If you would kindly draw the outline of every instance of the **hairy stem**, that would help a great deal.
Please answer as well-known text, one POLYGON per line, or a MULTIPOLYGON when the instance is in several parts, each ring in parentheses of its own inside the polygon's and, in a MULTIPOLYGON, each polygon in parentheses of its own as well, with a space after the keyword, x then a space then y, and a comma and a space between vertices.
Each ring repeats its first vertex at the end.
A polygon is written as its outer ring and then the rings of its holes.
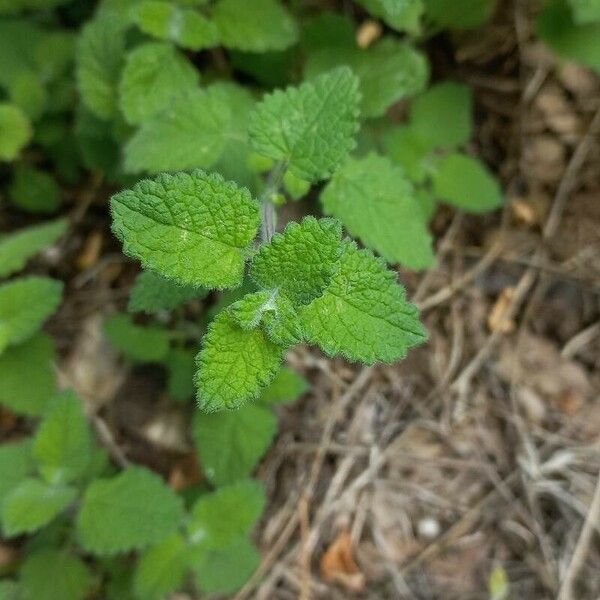
POLYGON ((262 215, 261 240, 263 244, 270 242, 275 231, 275 207, 271 199, 278 191, 281 184, 286 167, 283 161, 275 164, 269 175, 264 189, 260 197, 262 215))

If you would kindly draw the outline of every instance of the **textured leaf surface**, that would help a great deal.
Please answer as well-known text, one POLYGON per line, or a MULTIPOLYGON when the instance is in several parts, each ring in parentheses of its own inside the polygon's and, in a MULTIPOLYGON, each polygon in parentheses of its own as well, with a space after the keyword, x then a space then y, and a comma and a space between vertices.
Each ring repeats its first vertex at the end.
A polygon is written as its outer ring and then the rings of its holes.
POLYGON ((35 276, 31 276, 18 279, 0 286, 0 350, 7 345, 19 344, 32 336, 55 311, 60 303, 62 297, 63 283, 49 278, 35 276))
POLYGON ((49 483, 67 483, 77 479, 85 474, 91 461, 92 441, 88 423, 83 410, 82 401, 73 393, 65 392, 53 400, 49 410, 38 430, 34 441, 33 454, 37 461, 40 473, 49 483))
POLYGON ((246 0, 219 0, 213 11, 213 19, 219 31, 221 42, 225 47, 250 52, 264 52, 270 50, 283 50, 296 42, 298 37, 298 28, 293 18, 278 0, 254 0, 250 3, 246 0))
POLYGON ((180 587, 184 579, 188 564, 188 549, 185 541, 178 533, 169 537, 143 554, 137 565, 134 577, 134 589, 138 598, 145 600, 161 600, 180 587))
POLYGON ((218 175, 195 171, 190 174, 160 175, 154 180, 142 180, 134 188, 115 195, 111 202, 114 233, 122 240, 125 253, 141 260, 143 266, 185 285, 203 286, 213 288, 235 287, 241 283, 247 248, 257 234, 260 218, 258 205, 247 190, 224 180, 218 175))
POLYGON ((127 57, 119 87, 120 97, 120 107, 127 121, 132 124, 138 124, 148 119, 169 106, 175 98, 192 90, 197 86, 199 79, 198 73, 191 63, 168 43, 148 43, 134 49, 127 57))
POLYGON ((199 548, 206 549, 221 549, 229 547, 233 542, 249 533, 262 513, 265 503, 265 495, 263 487, 257 481, 247 480, 220 488, 214 492, 202 496, 196 503, 192 509, 188 525, 189 536, 193 544, 199 548))
POLYGON ((262 389, 271 382, 283 358, 284 349, 270 341, 261 329, 243 330, 228 312, 224 311, 215 318, 203 339, 203 346, 197 358, 197 371, 195 379, 198 402, 201 409, 207 412, 237 408, 242 404, 257 397, 262 389))
POLYGON ((270 243, 262 246, 252 262, 250 272, 252 279, 262 288, 278 290, 282 294, 288 297, 295 304, 306 304, 319 295, 329 282, 337 266, 341 251, 341 226, 338 221, 330 219, 316 219, 312 217, 305 217, 301 223, 292 222, 287 225, 284 232, 275 234, 270 243))
POLYGON ((54 367, 55 359, 54 345, 51 338, 45 334, 39 333, 27 341, 8 349, 0 355, 0 403, 16 413, 31 416, 37 416, 43 414, 49 401, 54 394, 56 388, 54 367), (25 370, 22 365, 28 365, 25 370))
POLYGON ((11 186, 9 192, 11 202, 17 206, 29 212, 36 214, 51 214, 57 211, 61 203, 60 190, 55 180, 49 173, 30 167, 24 165, 16 168, 11 186))
POLYGON ((125 147, 125 169, 129 172, 147 171, 153 173, 164 171, 178 171, 201 167, 206 168, 212 166, 220 157, 226 141, 222 134, 231 119, 228 106, 220 101, 220 97, 209 90, 196 90, 177 98, 167 109, 155 117, 144 122, 125 147))
POLYGON ((294 402, 310 389, 309 384, 306 379, 287 367, 283 367, 278 373, 272 382, 262 393, 260 397, 260 402, 267 405, 282 404, 289 404, 294 402))
POLYGON ((272 442, 277 426, 276 418, 271 411, 258 406, 248 405, 235 411, 210 414, 198 412, 195 416, 193 431, 193 437, 201 458, 203 471, 214 485, 221 486, 233 483, 250 475, 272 442))
POLYGON ((385 263, 367 250, 359 250, 352 242, 346 242, 340 269, 323 295, 316 299, 301 312, 307 336, 307 340, 318 345, 329 355, 342 354, 349 359, 369 364, 377 362, 390 363, 405 357, 408 349, 424 342, 427 337, 426 331, 419 321, 417 308, 407 301, 405 291, 397 282, 395 273, 386 269, 385 263))
POLYGON ((27 144, 31 137, 32 133, 31 124, 26 116, 20 108, 12 104, 0 102, 0 161, 12 161, 18 156, 22 148, 27 144))
POLYGON ((349 68, 342 67, 322 75, 297 87, 290 87, 283 91, 279 90, 269 95, 259 104, 251 117, 249 132, 252 146, 258 153, 273 159, 285 161, 294 175, 309 182, 326 178, 338 167, 355 145, 354 137, 358 129, 358 80, 349 68))
POLYGON ((133 323, 130 316, 123 314, 118 314, 108 319, 105 325, 105 331, 110 342, 126 356, 133 360, 145 362, 161 361, 168 354, 170 337, 168 331, 160 327, 151 325, 141 326, 133 323))
POLYGON ((503 195, 499 184, 492 174, 482 162, 469 156, 458 154, 452 154, 443 159, 433 180, 435 193, 445 201, 469 212, 482 213, 498 208, 503 203, 503 195))
POLYGON ((129 312, 140 312, 153 313, 172 310, 193 299, 199 299, 206 296, 206 290, 190 286, 184 286, 149 271, 139 274, 130 293, 128 308, 129 312))
POLYGON ((353 236, 358 237, 368 246, 375 250, 391 263, 398 263, 415 270, 421 270, 430 266, 434 260, 431 237, 417 201, 413 187, 402 170, 395 166, 386 158, 373 154, 361 159, 351 159, 334 175, 320 196, 325 212, 341 220, 346 228, 353 236))
POLYGON ((50 485, 36 479, 25 479, 5 497, 2 507, 2 523, 4 535, 11 537, 36 531, 51 521, 75 499, 77 492, 75 488, 66 486, 58 486, 50 485))
POLYGON ((472 119, 473 103, 471 91, 469 87, 453 82, 445 82, 434 85, 412 102, 410 114, 412 131, 430 148, 452 148, 467 143, 472 135, 472 119))
POLYGON ((158 0, 143 1, 134 11, 134 20, 143 32, 163 40, 169 40, 183 47, 196 51, 217 45, 219 41, 219 33, 216 25, 197 11, 174 5, 169 2, 158 0))
POLYGON ((207 594, 230 594, 241 588, 256 570, 260 563, 260 556, 254 545, 247 538, 242 538, 233 542, 229 547, 218 550, 209 550, 198 552, 193 564, 194 571, 197 583, 201 590, 207 594))
POLYGON ((427 60, 424 55, 408 44, 391 39, 385 38, 366 51, 355 47, 326 48, 313 54, 307 65, 307 76, 312 77, 340 64, 348 65, 357 76, 360 82, 361 101, 361 114, 366 117, 381 117, 392 104, 406 97, 420 93, 425 87, 429 74, 427 60))
POLYGON ((102 18, 91 21, 84 27, 80 36, 77 52, 77 81, 82 100, 89 110, 98 117, 104 119, 109 119, 116 114, 118 102, 118 84, 123 62, 125 47, 125 34, 123 25, 119 20, 112 18, 102 18))
POLYGON ((31 459, 31 444, 29 440, 5 443, 0 447, 0 508, 5 497, 33 472, 33 463, 31 459))
POLYGON ((45 549, 29 556, 21 568, 20 579, 25 599, 64 600, 84 600, 88 595, 92 583, 92 579, 87 567, 80 559, 70 555, 63 551, 45 549))
POLYGON ((21 229, 14 233, 0 237, 0 277, 6 277, 23 269, 29 259, 41 251, 53 245, 66 231, 68 222, 65 218, 54 221, 21 229))
POLYGON ((86 490, 77 520, 77 527, 81 544, 87 550, 98 555, 111 554, 145 548, 161 541, 175 531, 179 526, 183 515, 181 501, 173 491, 165 485, 159 477, 146 469, 138 468, 131 468, 112 478, 94 481, 86 490))

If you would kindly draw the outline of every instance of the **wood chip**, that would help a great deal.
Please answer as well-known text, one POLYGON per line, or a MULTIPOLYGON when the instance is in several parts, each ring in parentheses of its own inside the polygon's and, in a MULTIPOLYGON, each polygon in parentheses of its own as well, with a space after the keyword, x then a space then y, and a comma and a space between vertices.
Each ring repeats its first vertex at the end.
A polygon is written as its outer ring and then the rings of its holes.
POLYGON ((338 583, 350 591, 357 592, 364 590, 366 582, 365 577, 358 566, 354 558, 354 550, 351 536, 349 530, 343 530, 329 547, 321 559, 320 564, 321 574, 324 580, 331 582, 338 583))
POLYGON ((501 292, 488 316, 488 326, 491 332, 498 332, 506 334, 513 332, 516 326, 514 320, 506 318, 507 313, 515 293, 515 288, 511 287, 507 287, 501 292))
POLYGON ((365 49, 369 47, 381 37, 383 30, 382 26, 378 21, 368 20, 361 24, 356 33, 356 40, 357 44, 360 48, 365 49))

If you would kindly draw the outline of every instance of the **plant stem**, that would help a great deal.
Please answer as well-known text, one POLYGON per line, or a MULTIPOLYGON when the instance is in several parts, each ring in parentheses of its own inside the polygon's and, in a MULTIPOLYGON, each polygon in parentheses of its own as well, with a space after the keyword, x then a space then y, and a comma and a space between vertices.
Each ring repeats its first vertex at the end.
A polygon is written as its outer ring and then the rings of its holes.
POLYGON ((262 217, 261 236, 261 240, 263 244, 270 242, 275 231, 275 207, 271 199, 278 191, 282 181, 286 166, 284 162, 277 162, 269 174, 266 182, 265 187, 260 197, 262 217))

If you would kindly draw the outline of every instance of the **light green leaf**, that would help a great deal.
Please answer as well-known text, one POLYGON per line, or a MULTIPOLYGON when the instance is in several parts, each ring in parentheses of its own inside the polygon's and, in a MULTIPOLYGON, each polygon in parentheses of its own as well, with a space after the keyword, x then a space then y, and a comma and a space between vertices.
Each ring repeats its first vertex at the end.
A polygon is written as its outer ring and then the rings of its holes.
POLYGON ((196 351, 185 349, 171 349, 168 354, 165 360, 168 375, 167 384, 167 391, 169 396, 176 401, 183 402, 189 400, 194 394, 195 389, 193 382, 196 369, 195 362, 196 351))
POLYGON ((23 269, 26 265, 28 260, 41 251, 53 245, 66 231, 68 224, 67 219, 58 219, 58 220, 38 225, 20 229, 14 233, 6 235, 0 237, 0 277, 6 277, 23 269))
POLYGON ((401 126, 388 129, 382 140, 386 153, 392 160, 392 161, 400 166, 412 182, 418 184, 423 183, 426 179, 428 174, 427 167, 427 160, 428 156, 431 152, 431 148, 416 134, 410 126, 401 126))
POLYGON ((128 54, 119 87, 120 101, 120 107, 127 121, 132 124, 138 124, 143 122, 169 106, 175 98, 192 90, 197 86, 199 79, 198 72, 189 61, 169 44, 163 43, 147 43, 136 48, 128 54))
POLYGON ((2 505, 2 521, 4 536, 12 537, 36 531, 47 524, 75 500, 78 491, 72 487, 48 484, 36 479, 25 479, 20 484, 7 494, 2 505))
POLYGON ((25 341, 40 329, 43 324, 57 309, 61 301, 63 289, 63 283, 46 277, 31 276, 22 278, 0 285, 0 351, 8 345, 14 345, 25 341))
POLYGON ((15 169, 14 179, 9 190, 9 194, 11 202, 20 208, 35 214, 51 214, 57 211, 61 203, 60 189, 55 180, 49 173, 27 166, 20 166, 15 169))
POLYGON ((290 222, 282 233, 276 233, 269 244, 263 245, 252 261, 250 275, 257 285, 268 290, 276 290, 290 299, 293 304, 306 304, 322 293, 337 268, 339 258, 341 254, 341 227, 340 222, 332 219, 316 219, 312 217, 305 217, 301 223, 290 222))
POLYGON ((246 189, 224 180, 218 175, 198 171, 168 175, 160 175, 154 180, 142 180, 131 189, 113 196, 111 203, 114 234, 122 240, 125 254, 140 259, 143 266, 184 285, 201 286, 220 289, 239 286, 243 276, 245 258, 249 245, 257 234, 260 221, 259 206, 246 189))
POLYGON ((52 339, 44 333, 39 333, 25 342, 7 349, 0 357, 0 403, 7 407, 13 412, 30 416, 37 416, 43 414, 49 401, 54 394, 56 388, 54 367, 55 359, 54 345, 52 339), (22 365, 28 365, 25 370, 22 365))
POLYGON ((503 203, 503 196, 499 183, 481 161, 472 157, 460 154, 451 154, 444 158, 439 165, 438 170, 433 179, 434 191, 439 198, 457 207, 472 213, 485 213, 497 208, 503 203))
POLYGON ((404 31, 416 33, 420 30, 420 22, 424 7, 423 0, 356 0, 367 10, 376 17, 380 18, 388 25, 398 31, 404 31))
POLYGON ((275 375, 283 359, 284 351, 282 347, 270 341, 262 329, 244 330, 239 326, 229 312, 224 311, 214 319, 203 339, 203 346, 197 358, 197 370, 195 381, 197 388, 197 397, 200 408, 208 413, 224 409, 234 409, 258 396, 262 388, 269 384, 275 375))
POLYGON ((565 0, 552 0, 548 5, 539 15, 537 22, 537 32, 540 38, 561 57, 578 62, 600 73, 600 22, 575 23, 570 8, 565 0))
POLYGON ((125 33, 124 24, 119 20, 110 16, 93 20, 87 23, 82 30, 80 37, 76 54, 77 58, 77 81, 82 100, 86 106, 93 114, 102 119, 110 119, 116 114, 118 105, 118 85, 122 68, 125 49, 125 33))
POLYGON ((2 505, 4 498, 33 472, 34 466, 31 457, 31 443, 29 439, 25 439, 18 442, 3 443, 0 447, 0 509, 2 505))
POLYGON ((283 179, 284 188, 293 200, 298 200, 307 194, 311 187, 310 182, 305 181, 297 177, 290 172, 286 172, 283 179))
POLYGON ((0 102, 0 161, 11 161, 18 157, 21 150, 29 141, 32 135, 32 130, 31 125, 27 117, 19 107, 5 102, 0 102))
POLYGON ((179 588, 184 580, 188 565, 188 549, 185 541, 180 534, 174 534, 150 549, 143 554, 137 564, 134 577, 134 588, 136 596, 141 600, 161 600, 179 588))
POLYGON ((220 34, 221 43, 227 48, 251 52, 264 52, 270 50, 283 50, 295 43, 298 38, 298 30, 296 22, 291 15, 278 0, 254 0, 250 3, 246 0, 219 0, 213 9, 213 18, 220 34))
POLYGON ((64 551, 45 549, 28 556, 21 569, 20 580, 24 595, 24 600, 42 599, 47 600, 83 600, 88 596, 92 583, 92 578, 85 564, 80 559, 70 555, 64 551))
POLYGON ((342 354, 350 360, 370 364, 377 362, 391 363, 405 357, 408 349, 424 342, 428 335, 419 320, 417 308, 407 301, 404 288, 397 283, 396 274, 386 269, 385 263, 367 250, 358 250, 354 244, 347 240, 341 260, 340 270, 333 278, 326 292, 303 309, 301 313, 308 341, 317 344, 329 355, 342 354))
POLYGON ((294 175, 307 181, 316 181, 327 178, 343 161, 355 145, 354 137, 358 129, 358 81, 349 68, 341 67, 302 84, 298 87, 290 87, 283 91, 279 90, 265 97, 251 116, 249 131, 252 146, 260 154, 276 160, 284 161, 294 175))
POLYGON ((193 567, 196 580, 199 587, 205 594, 230 594, 241 588, 256 570, 260 563, 260 556, 254 545, 247 538, 240 538, 232 543, 229 547, 217 550, 202 550, 197 552, 193 567))
POLYGON ((410 115, 412 131, 431 149, 440 148, 448 149, 465 144, 469 141, 472 135, 472 117, 473 103, 471 91, 467 86, 457 83, 448 81, 431 86, 425 93, 415 98, 411 106, 410 115))
POLYGON ((311 78, 339 64, 348 65, 358 77, 360 84, 359 88, 362 96, 361 115, 371 118, 382 116, 392 104, 405 98, 422 92, 427 84, 429 69, 426 57, 409 44, 385 37, 375 45, 365 50, 354 47, 326 48, 310 55, 306 68, 306 76, 311 78))
POLYGON ((568 0, 573 13, 574 21, 579 24, 600 22, 600 0, 568 0))
POLYGON ((5 580, 0 581, 0 600, 22 600, 21 589, 17 583, 17 582, 5 579, 5 580))
POLYGON ((265 493, 263 488, 257 481, 245 480, 228 486, 222 487, 211 493, 201 496, 192 509, 187 527, 189 538, 192 544, 198 548, 210 550, 225 549, 236 540, 246 535, 250 532, 261 515, 265 504, 265 493))
POLYGON ((134 324, 129 315, 118 314, 109 318, 105 324, 105 332, 111 344, 121 351, 125 356, 135 361, 148 362, 157 362, 163 360, 169 350, 170 336, 167 330, 155 325, 141 326, 134 324))
POLYGON ((139 4, 134 11, 134 19, 138 26, 143 32, 160 39, 172 41, 182 47, 197 51, 207 48, 216 46, 219 42, 219 34, 218 29, 214 23, 210 21, 197 11, 183 8, 162 0, 148 0, 139 4))
POLYGON ((284 404, 291 404, 297 400, 311 388, 306 379, 288 368, 285 367, 280 370, 271 383, 262 393, 260 397, 260 402, 267 405, 284 404))
POLYGON ((173 281, 165 278, 150 271, 145 271, 138 276, 130 293, 128 308, 129 312, 145 312, 150 314, 165 311, 170 311, 193 299, 200 299, 206 296, 206 290, 197 287, 180 285, 173 281))
POLYGON ((182 500, 156 475, 145 469, 136 467, 127 469, 120 474, 110 479, 96 480, 86 490, 77 519, 77 528, 80 541, 84 549, 97 555, 108 555, 146 548, 163 540, 179 527, 183 514, 182 500))
POLYGON ((361 159, 351 159, 334 175, 321 195, 324 212, 340 219, 346 228, 353 236, 358 237, 368 246, 375 250, 391 263, 399 263, 413 270, 421 270, 431 266, 434 260, 431 237, 417 201, 413 187, 402 170, 395 166, 386 158, 371 154, 361 159))
POLYGON ((71 482, 85 475, 90 463, 92 454, 92 441, 88 423, 83 411, 82 401, 72 392, 65 392, 54 399, 45 417, 36 434, 33 449, 33 455, 37 461, 40 473, 50 483, 54 484, 71 482))
POLYGON ((226 140, 223 136, 223 130, 227 128, 231 118, 228 106, 222 103, 219 95, 214 93, 209 90, 196 90, 178 98, 162 113, 144 122, 125 147, 125 169, 129 172, 147 171, 153 173, 164 171, 178 171, 200 167, 205 168, 212 166, 221 156, 226 140))
POLYGON ((27 118, 34 122, 38 120, 42 115, 46 107, 48 99, 48 93, 38 74, 29 71, 25 71, 13 80, 9 89, 9 95, 12 103, 22 109, 27 118))
POLYGON ((496 0, 453 0, 449 3, 448 0, 424 0, 426 9, 426 16, 438 26, 443 28, 464 29, 473 29, 479 27, 487 22, 492 15, 496 5, 496 0))
POLYGON ((218 487, 236 482, 250 475, 272 442, 277 428, 276 418, 270 410, 249 404, 235 411, 210 414, 197 412, 194 419, 193 438, 200 455, 203 471, 212 483, 218 487))

